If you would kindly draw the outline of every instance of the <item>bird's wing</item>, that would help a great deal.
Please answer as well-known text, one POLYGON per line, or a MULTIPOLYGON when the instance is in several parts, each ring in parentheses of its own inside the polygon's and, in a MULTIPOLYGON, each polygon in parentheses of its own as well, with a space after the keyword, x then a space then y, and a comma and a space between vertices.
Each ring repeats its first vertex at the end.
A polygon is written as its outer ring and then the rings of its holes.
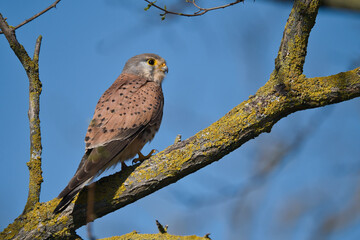
MULTIPOLYGON (((59 198, 63 198, 65 207, 80 190, 93 178, 99 173, 101 173, 105 166, 121 152, 143 131, 149 126, 161 121, 163 105, 163 96, 161 88, 157 83, 148 81, 135 75, 125 74, 121 74, 113 84, 102 96, 97 104, 93 119, 89 125, 87 134, 85 138, 86 146, 86 152, 75 174, 65 189, 60 193, 59 198)), ((122 161, 128 160, 126 159, 119 159, 122 161)), ((58 206, 60 210, 63 208, 58 206)))

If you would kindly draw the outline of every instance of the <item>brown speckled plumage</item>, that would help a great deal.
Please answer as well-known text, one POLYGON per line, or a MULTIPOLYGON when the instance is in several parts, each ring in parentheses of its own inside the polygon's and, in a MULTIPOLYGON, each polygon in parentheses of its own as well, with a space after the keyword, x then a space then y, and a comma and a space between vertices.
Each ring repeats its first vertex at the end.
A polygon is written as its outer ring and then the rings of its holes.
POLYGON ((85 137, 86 151, 75 174, 66 187, 58 196, 62 200, 53 212, 57 213, 63 210, 83 187, 96 176, 117 163, 133 158, 143 147, 147 142, 151 141, 158 130, 162 119, 164 101, 161 84, 167 70, 166 62, 160 57, 154 54, 142 54, 129 59, 124 68, 122 73, 110 87, 103 94, 97 104, 93 118, 90 123, 85 137), (149 64, 149 60, 153 59, 155 64, 149 64))

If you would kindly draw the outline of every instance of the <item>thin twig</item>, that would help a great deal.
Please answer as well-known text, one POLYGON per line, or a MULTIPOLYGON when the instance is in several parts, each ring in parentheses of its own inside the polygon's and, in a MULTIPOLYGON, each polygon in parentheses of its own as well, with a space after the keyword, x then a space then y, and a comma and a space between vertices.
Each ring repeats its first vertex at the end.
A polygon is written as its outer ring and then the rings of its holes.
POLYGON ((210 8, 203 8, 197 5, 195 1, 196 0, 191 1, 191 2, 195 7, 199 9, 198 11, 192 14, 183 13, 171 11, 167 10, 165 7, 163 8, 155 4, 156 3, 148 0, 143 0, 145 1, 149 4, 148 7, 154 6, 156 8, 164 12, 165 13, 160 14, 161 16, 165 16, 166 14, 170 14, 184 16, 191 17, 204 15, 206 13, 210 11, 226 8, 239 3, 242 2, 246 1, 244 0, 237 0, 233 2, 223 5, 210 8))
POLYGON ((0 12, 0 27, 1 31, 0 32, 5 34, 5 36, 9 42, 11 42, 17 45, 14 47, 19 47, 19 44, 16 38, 15 33, 11 27, 7 25, 6 18, 3 18, 3 17, 0 12))
MULTIPOLYGON (((56 0, 55 2, 48 7, 42 11, 36 14, 30 18, 26 20, 14 27, 12 28, 15 30, 28 23, 45 13, 51 9, 56 7, 56 5, 62 0, 56 0)), ((1 32, 0 30, 0 34, 3 34, 2 30, 1 32)))

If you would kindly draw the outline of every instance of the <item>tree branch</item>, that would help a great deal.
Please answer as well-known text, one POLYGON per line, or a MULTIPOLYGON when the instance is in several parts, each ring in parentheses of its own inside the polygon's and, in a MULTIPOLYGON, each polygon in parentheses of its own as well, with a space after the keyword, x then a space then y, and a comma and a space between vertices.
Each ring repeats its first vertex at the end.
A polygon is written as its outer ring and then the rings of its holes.
POLYGON ((135 231, 121 236, 115 236, 110 238, 98 239, 101 240, 123 240, 142 239, 161 240, 174 240, 172 239, 181 240, 211 240, 209 236, 205 235, 204 237, 199 237, 194 235, 190 236, 177 236, 171 235, 167 233, 161 234, 163 233, 153 234, 140 234, 135 231))
POLYGON ((324 6, 334 8, 341 8, 356 11, 360 11, 360 1, 356 0, 345 0, 347 1, 341 0, 321 0, 321 5, 324 6))
POLYGON ((295 78, 303 73, 303 67, 307 50, 308 39, 311 31, 314 25, 319 6, 319 0, 305 0, 303 1, 295 1, 291 12, 286 24, 279 50, 277 58, 275 60, 275 68, 272 77, 277 79, 279 84, 288 78, 295 78))
POLYGON ((170 14, 182 16, 191 17, 199 16, 203 15, 208 12, 215 10, 226 8, 244 1, 245 0, 236 0, 233 2, 226 4, 210 8, 203 8, 197 5, 196 0, 186 0, 187 3, 192 3, 193 6, 199 10, 191 14, 184 13, 171 11, 167 10, 166 5, 164 7, 160 7, 160 6, 154 3, 157 1, 155 1, 143 0, 148 3, 148 6, 144 9, 147 10, 152 6, 164 12, 159 15, 162 16, 162 20, 164 20, 166 15, 166 14, 170 14))
POLYGON ((36 43, 34 51, 33 60, 37 62, 35 63, 38 63, 40 51, 41 44, 42 38, 42 36, 40 35, 37 40, 36 43))
POLYGON ((194 235, 190 236, 176 236, 168 234, 167 230, 167 226, 165 226, 165 227, 158 222, 158 220, 156 220, 156 224, 158 228, 159 233, 155 234, 139 234, 138 232, 134 231, 130 233, 120 236, 115 236, 110 238, 98 239, 101 240, 116 240, 145 239, 150 239, 157 240, 155 239, 166 240, 171 240, 175 239, 180 240, 209 240, 209 233, 207 234, 203 237, 199 237, 194 235))
MULTIPOLYGON (((26 20, 14 27, 11 28, 15 30, 28 23, 40 16, 48 11, 53 8, 56 8, 56 5, 62 0, 56 0, 55 2, 48 7, 42 11, 36 14, 30 18, 26 20)), ((0 30, 0 34, 4 34, 4 33, 3 29, 1 32, 0 30)))
MULTIPOLYGON (((321 0, 320 3, 321 3, 321 7, 326 7, 339 9, 343 9, 355 11, 360 11, 360 1, 356 0, 345 0, 347 1, 341 0, 321 0)), ((293 2, 293 0, 273 0, 274 2, 278 2, 287 3, 293 2)))
POLYGON ((27 163, 30 175, 29 184, 29 190, 27 202, 24 209, 24 213, 25 213, 32 209, 35 204, 39 202, 41 186, 43 180, 41 166, 41 155, 42 151, 40 126, 39 111, 39 102, 41 91, 41 82, 39 78, 39 70, 38 63, 41 41, 42 37, 40 35, 36 42, 34 56, 34 60, 31 59, 22 45, 17 41, 14 29, 9 26, 1 14, 0 15, 0 29, 2 30, 12 49, 22 64, 27 74, 29 81, 29 109, 28 114, 30 126, 30 159, 27 163))

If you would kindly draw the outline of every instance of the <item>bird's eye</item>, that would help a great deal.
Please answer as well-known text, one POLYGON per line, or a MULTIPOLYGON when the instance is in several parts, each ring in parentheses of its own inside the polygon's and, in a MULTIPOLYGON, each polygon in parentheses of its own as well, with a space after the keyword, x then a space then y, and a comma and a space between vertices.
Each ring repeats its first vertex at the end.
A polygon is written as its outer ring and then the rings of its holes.
POLYGON ((154 65, 155 64, 155 60, 153 59, 148 59, 147 62, 149 65, 154 65))

